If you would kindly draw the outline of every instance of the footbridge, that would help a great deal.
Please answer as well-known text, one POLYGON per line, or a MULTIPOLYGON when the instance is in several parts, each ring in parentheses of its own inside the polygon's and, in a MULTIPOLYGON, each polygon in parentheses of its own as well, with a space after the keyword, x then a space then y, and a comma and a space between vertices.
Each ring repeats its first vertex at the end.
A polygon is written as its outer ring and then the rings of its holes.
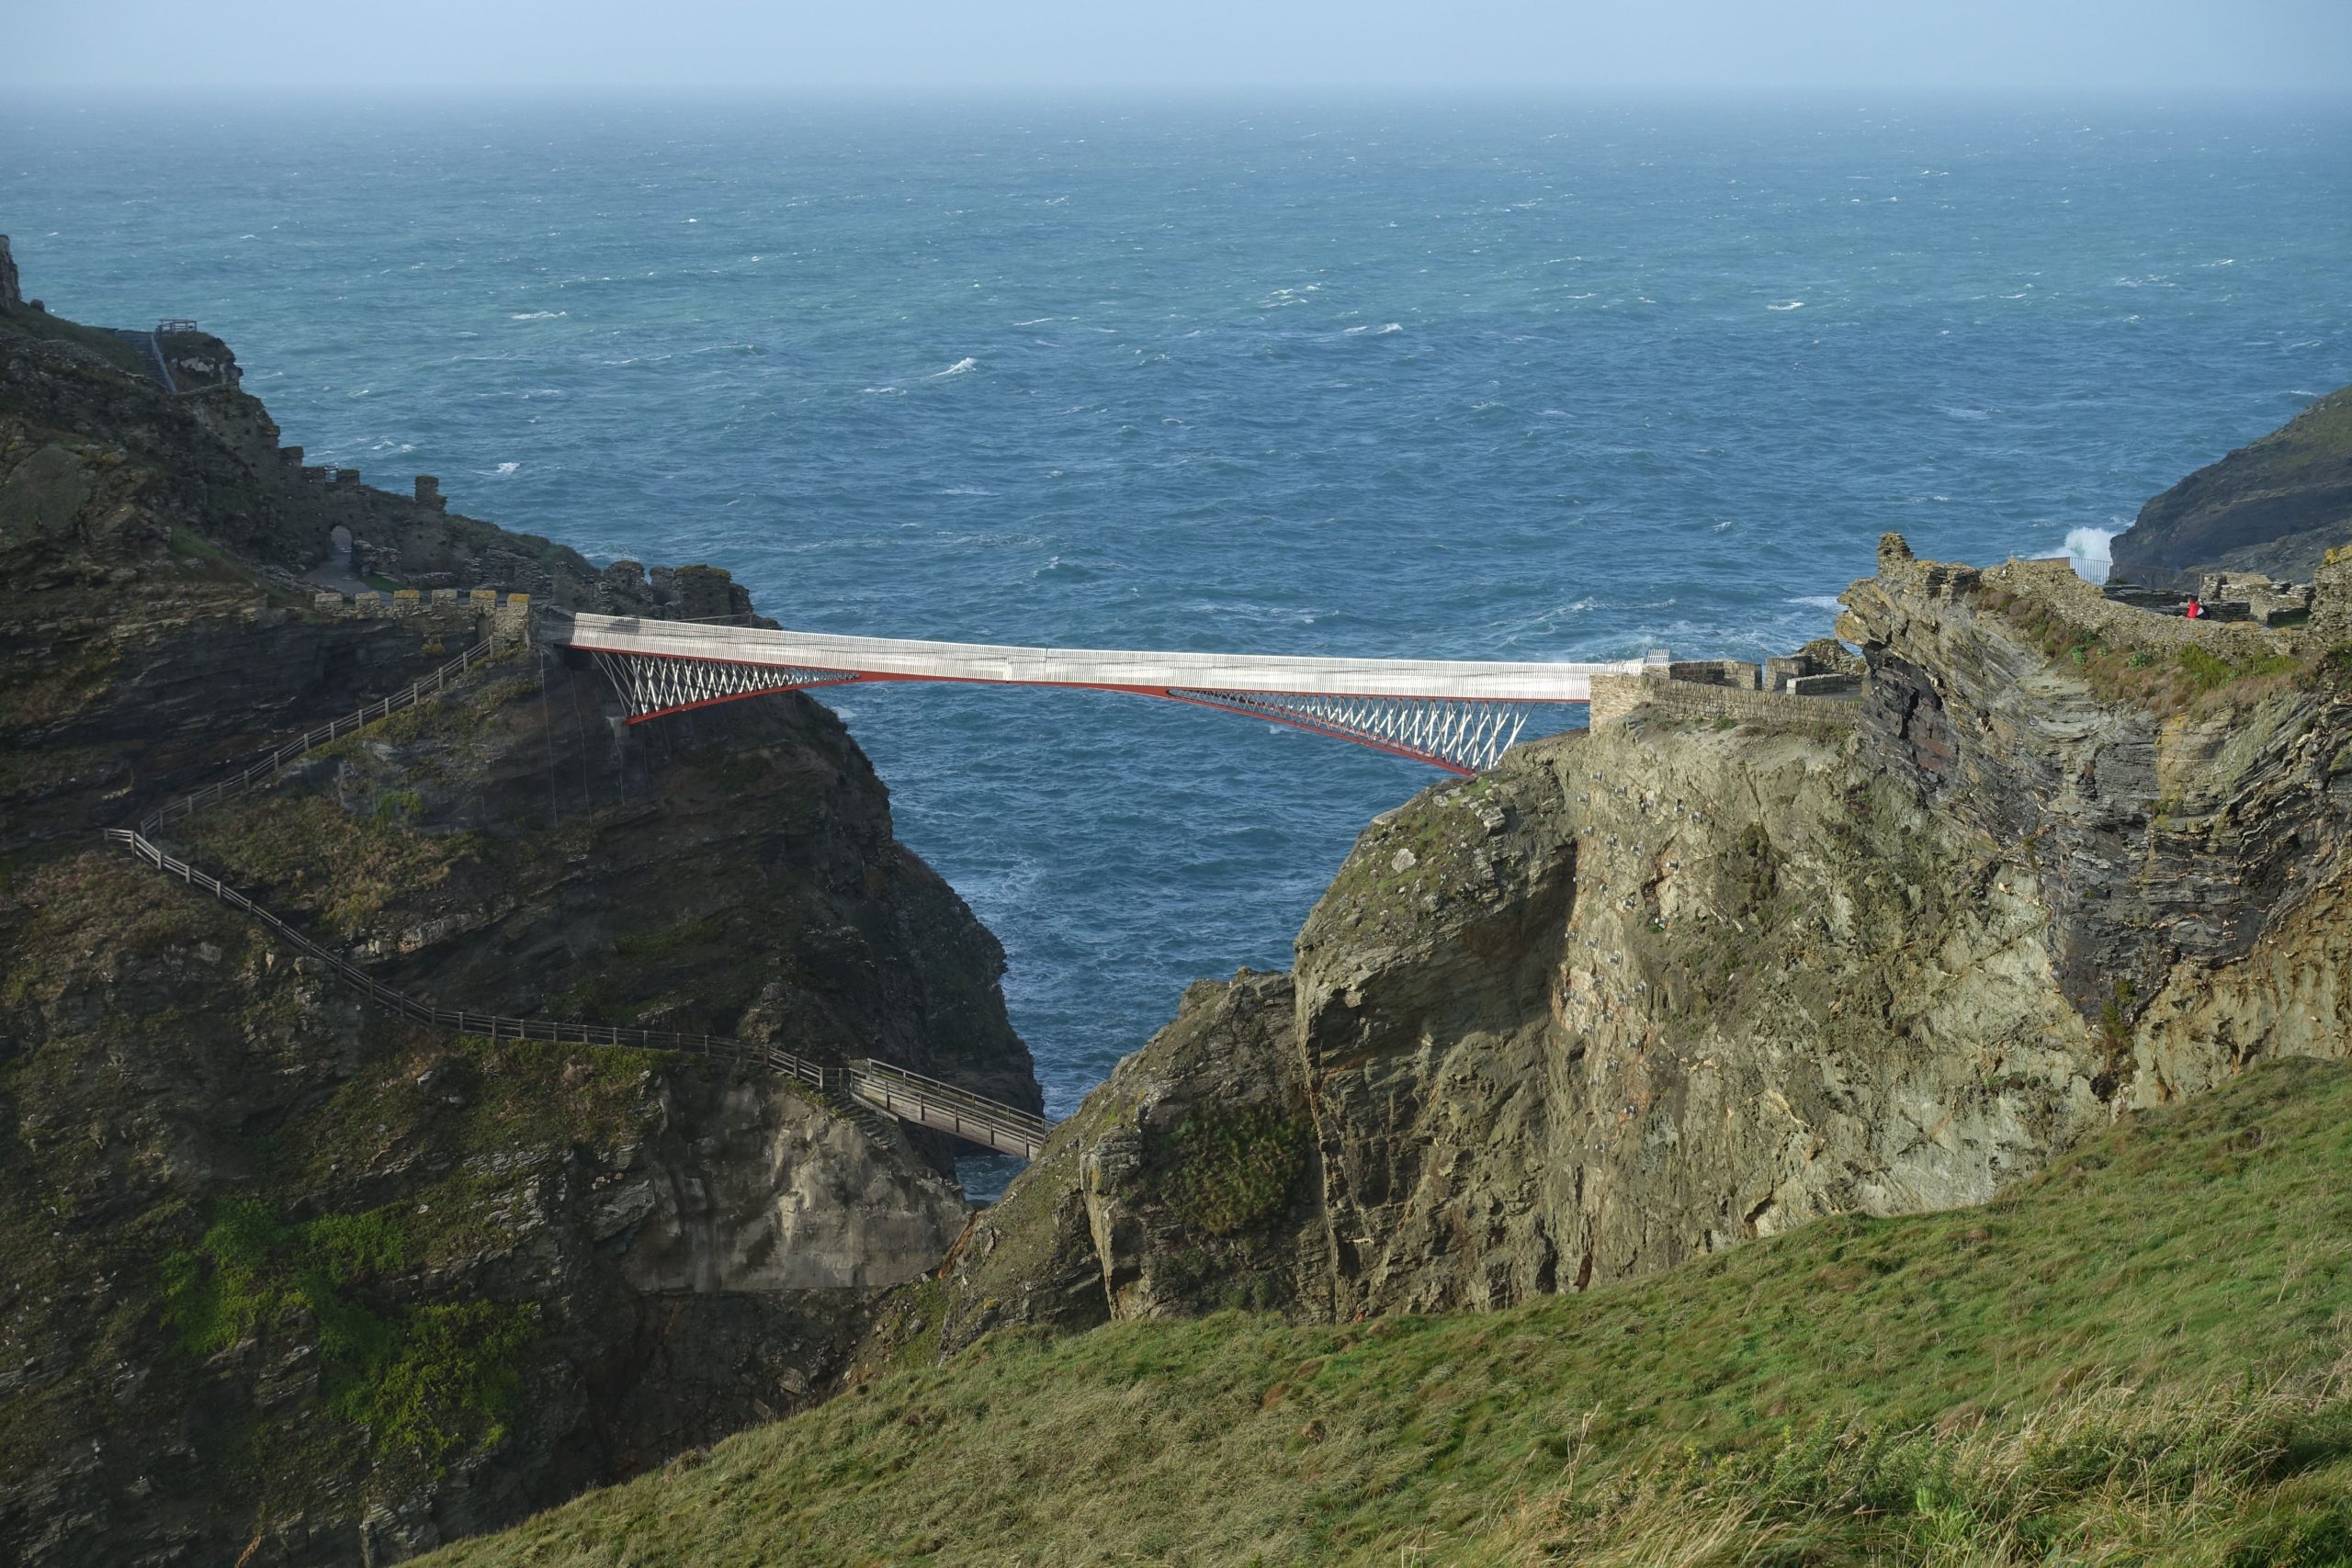
POLYGON ((542 612, 537 638, 593 656, 621 693, 631 723, 772 692, 876 682, 949 682, 1099 690, 1152 696, 1297 728, 1470 774, 1493 767, 1537 713, 1553 706, 1589 704, 1593 675, 1639 672, 1664 656, 1616 662, 1521 662, 1295 657, 1218 653, 1057 649, 871 637, 596 615, 542 612))

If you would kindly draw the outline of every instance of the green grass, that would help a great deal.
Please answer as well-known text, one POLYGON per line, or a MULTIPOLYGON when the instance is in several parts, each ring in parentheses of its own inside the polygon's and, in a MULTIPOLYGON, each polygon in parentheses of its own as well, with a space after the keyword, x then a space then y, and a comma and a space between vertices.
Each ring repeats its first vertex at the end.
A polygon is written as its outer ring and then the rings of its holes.
POLYGON ((233 884, 282 899, 293 909, 315 909, 334 935, 358 935, 396 899, 441 884, 460 863, 479 858, 479 839, 470 833, 424 834, 405 829, 406 816, 422 807, 422 798, 409 791, 395 797, 392 808, 362 815, 345 811, 324 795, 274 793, 232 798, 191 819, 184 833, 196 859, 233 884))
POLYGON ((251 1197, 223 1201, 198 1244, 168 1254, 161 1262, 163 1315, 184 1354, 199 1358, 227 1349, 257 1329, 304 1320, 315 1325, 328 1406, 338 1417, 366 1427, 376 1440, 435 1467, 454 1450, 498 1442, 521 1387, 512 1364, 534 1336, 536 1314, 526 1305, 472 1301, 385 1307, 369 1298, 409 1260, 400 1221, 385 1211, 327 1215, 298 1225, 251 1197))
POLYGON ((35 338, 72 343, 91 350, 112 366, 142 379, 153 380, 153 366, 145 353, 107 329, 89 326, 25 306, 0 306, 0 319, 35 338))
POLYGON ((1646 1279, 1494 1314, 1306 1328, 1243 1315, 1119 1325, 1071 1338, 1003 1333, 941 1369, 897 1370, 822 1406, 430 1560, 451 1568, 551 1564, 1227 1562, 1753 1563, 2344 1563, 2352 1551, 2352 1407, 2343 1385, 2352 1295, 2352 1068, 2290 1062, 2263 1067, 2184 1108, 2130 1120, 1982 1209, 1888 1220, 1829 1220, 1646 1279))
POLYGON ((2097 631, 2075 624, 2058 608, 2030 593, 1991 590, 1976 596, 1978 607, 2003 619, 2049 660, 2072 672, 2106 701, 2134 705, 2163 716, 2183 712, 2200 716, 2232 707, 2244 707, 2287 690, 2324 689, 2332 683, 2324 656, 2284 653, 2245 653, 2233 658, 2195 643, 2167 650, 2109 645, 2097 631))
POLYGON ((1273 1109, 1261 1104, 1235 1110, 1206 1104, 1193 1110, 1151 1150, 1155 1184, 1171 1210, 1191 1229, 1226 1236, 1283 1208, 1306 1166, 1313 1133, 1303 1121, 1284 1121, 1273 1109))

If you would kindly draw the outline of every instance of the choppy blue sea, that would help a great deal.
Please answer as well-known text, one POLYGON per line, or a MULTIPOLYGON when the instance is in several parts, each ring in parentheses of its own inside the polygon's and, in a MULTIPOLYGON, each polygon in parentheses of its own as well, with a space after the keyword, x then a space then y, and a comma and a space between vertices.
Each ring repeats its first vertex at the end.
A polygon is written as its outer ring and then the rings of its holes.
MULTIPOLYGON (((0 106, 0 213, 32 292, 77 318, 129 325, 184 314, 229 338, 291 441, 393 489, 434 472, 458 508, 609 557, 727 564, 788 626, 844 632, 1051 644, 1521 659, 1772 653, 1822 632, 1883 528, 1943 558, 2098 551, 2148 496, 2352 378, 2352 116, 2316 107, 1376 105, 1110 107, 0 106)), ((1220 715, 1112 695, 899 687, 829 695, 890 784, 899 827, 1005 942, 1011 1010, 1061 1111, 1171 1013, 1187 980, 1288 962, 1290 938, 1363 822, 1439 776, 1409 762, 1220 715)))

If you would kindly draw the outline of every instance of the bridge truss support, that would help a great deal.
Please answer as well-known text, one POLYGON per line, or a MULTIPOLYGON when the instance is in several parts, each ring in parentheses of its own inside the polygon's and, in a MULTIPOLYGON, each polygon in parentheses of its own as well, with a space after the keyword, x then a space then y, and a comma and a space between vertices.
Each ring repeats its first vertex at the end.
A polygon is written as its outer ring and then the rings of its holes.
MULTIPOLYGON (((1094 687, 1172 700, 1332 737, 1469 775, 1495 766, 1543 704, 1490 699, 1336 695, 1229 691, 1140 685, 1094 687)), ((632 725, 679 712, 770 693, 856 683, 896 682, 922 678, 861 671, 595 651, 593 655, 622 697, 632 725)))
POLYGON ((1519 737, 1538 705, 1493 700, 1320 695, 1170 689, 1159 694, 1176 700, 1301 728, 1424 761, 1466 776, 1493 767, 1519 737))
POLYGON ((786 667, 703 660, 684 660, 597 652, 592 655, 624 700, 630 724, 711 705, 764 694, 859 682, 865 678, 855 671, 786 667))

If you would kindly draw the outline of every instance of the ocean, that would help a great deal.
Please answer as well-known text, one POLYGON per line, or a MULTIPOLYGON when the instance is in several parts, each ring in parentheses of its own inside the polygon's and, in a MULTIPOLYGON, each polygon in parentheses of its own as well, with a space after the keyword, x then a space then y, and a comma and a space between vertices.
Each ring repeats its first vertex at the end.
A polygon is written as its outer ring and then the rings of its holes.
MULTIPOLYGON (((2091 571, 2144 499, 2352 378, 2352 111, 2324 105, 1232 102, 715 105, 473 102, 0 106, 0 212, 31 292, 74 318, 130 326, 186 315, 228 339, 290 441, 390 489, 435 473, 456 509, 609 557, 726 565, 786 626, 849 633, 1046 644, 1521 660, 1775 654, 1821 634, 1887 528, 1939 559, 2075 553, 2091 571)), ((1366 819, 1442 776, 1414 763, 1248 720, 1112 694, 887 686, 827 694, 890 785, 898 827, 1005 943, 1008 1001, 1059 1114, 1171 1015, 1188 981, 1288 964, 1291 938, 1366 819)))

